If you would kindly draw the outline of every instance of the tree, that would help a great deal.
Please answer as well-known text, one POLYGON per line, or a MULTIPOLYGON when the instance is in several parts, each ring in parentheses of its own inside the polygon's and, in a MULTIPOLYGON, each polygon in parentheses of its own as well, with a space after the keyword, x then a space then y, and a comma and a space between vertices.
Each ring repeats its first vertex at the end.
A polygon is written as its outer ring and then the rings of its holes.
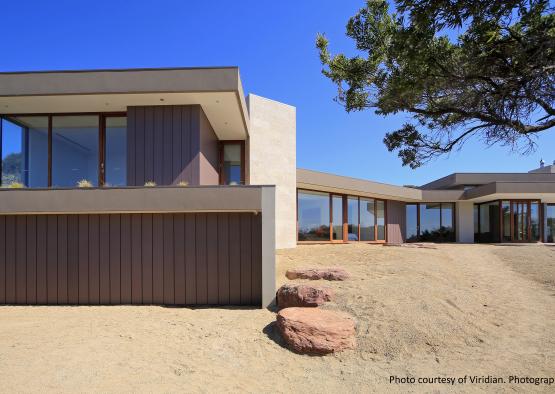
POLYGON ((390 12, 387 0, 369 1, 347 24, 347 36, 355 41, 359 55, 351 57, 344 54, 331 55, 324 35, 319 34, 316 43, 323 66, 322 73, 338 86, 337 100, 348 112, 369 109, 380 115, 409 113, 413 120, 398 130, 386 133, 384 142, 389 151, 396 151, 404 164, 416 169, 433 158, 460 148, 471 137, 480 138, 488 145, 500 144, 523 153, 534 151, 537 133, 555 127, 555 16, 548 0, 498 0, 484 1, 452 0, 396 0, 396 12, 390 12))

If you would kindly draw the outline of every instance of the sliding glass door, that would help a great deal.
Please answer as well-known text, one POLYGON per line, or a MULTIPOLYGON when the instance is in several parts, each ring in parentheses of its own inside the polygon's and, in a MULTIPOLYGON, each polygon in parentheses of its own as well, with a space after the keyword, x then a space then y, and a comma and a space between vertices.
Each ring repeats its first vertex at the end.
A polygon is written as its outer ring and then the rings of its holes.
POLYGON ((405 238, 407 242, 413 242, 417 241, 428 242, 455 242, 454 217, 454 203, 415 203, 413 204, 406 204, 406 229, 405 238))
POLYGON ((477 241, 489 243, 502 242, 540 242, 541 234, 540 207, 540 202, 536 200, 503 200, 484 203, 474 206, 478 213, 477 220, 477 224, 479 231, 477 235, 477 241))

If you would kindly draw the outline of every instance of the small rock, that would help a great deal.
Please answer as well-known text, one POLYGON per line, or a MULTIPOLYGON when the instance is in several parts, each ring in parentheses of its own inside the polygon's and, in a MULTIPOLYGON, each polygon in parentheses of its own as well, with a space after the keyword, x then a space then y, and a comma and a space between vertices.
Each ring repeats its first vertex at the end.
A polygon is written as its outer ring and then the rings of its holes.
POLYGON ((278 289, 277 294, 277 303, 280 309, 291 307, 316 307, 332 300, 333 296, 333 289, 326 287, 320 287, 303 284, 299 284, 295 285, 291 284, 285 284, 278 289))
POLYGON ((347 349, 352 349, 356 347, 355 328, 355 322, 348 314, 315 308, 302 308, 295 307, 283 309, 277 314, 277 327, 288 347, 297 353, 306 354, 323 355, 338 352, 347 349))
POLYGON ((287 279, 305 279, 316 280, 323 279, 333 281, 342 281, 350 277, 350 275, 347 271, 342 268, 334 267, 330 267, 328 268, 304 268, 287 270, 286 275, 287 279))

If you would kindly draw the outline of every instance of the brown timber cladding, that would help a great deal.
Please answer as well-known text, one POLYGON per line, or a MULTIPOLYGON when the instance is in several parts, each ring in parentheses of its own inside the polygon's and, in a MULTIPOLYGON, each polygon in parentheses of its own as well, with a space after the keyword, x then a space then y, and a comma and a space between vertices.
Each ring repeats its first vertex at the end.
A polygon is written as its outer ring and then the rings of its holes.
POLYGON ((261 305, 261 216, 250 213, 192 213, 154 214, 138 213, 134 214, 0 215, 0 304, 160 304, 183 305, 261 305))
POLYGON ((387 203, 387 243, 405 243, 406 223, 406 204, 403 202, 388 200, 387 203))

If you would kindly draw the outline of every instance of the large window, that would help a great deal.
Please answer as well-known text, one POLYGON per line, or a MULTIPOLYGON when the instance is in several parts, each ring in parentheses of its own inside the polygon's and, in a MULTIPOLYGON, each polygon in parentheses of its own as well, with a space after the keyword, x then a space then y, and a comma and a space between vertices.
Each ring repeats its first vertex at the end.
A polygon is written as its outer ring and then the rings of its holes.
POLYGON ((541 235, 540 212, 540 205, 539 201, 522 200, 505 200, 501 201, 493 201, 475 205, 475 209, 478 214, 475 220, 475 225, 479 229, 475 237, 475 241, 488 243, 495 242, 536 242, 540 240, 541 235))
POLYGON ((99 151, 99 120, 98 116, 54 116, 52 119, 52 185, 56 187, 69 187, 76 186, 79 181, 84 180, 88 181, 94 185, 98 185, 99 151))
POLYGON ((347 241, 359 241, 359 201, 357 197, 348 197, 347 200, 348 217, 347 218, 347 241))
POLYGON ((19 183, 29 187, 48 187, 48 117, 41 116, 33 117, 29 117, 19 116, 0 119, 0 127, 2 138, 1 145, 2 167, 2 186, 8 186, 14 183, 19 183))
POLYGON ((298 190, 298 241, 386 241, 386 201, 354 196, 349 196, 318 192, 298 190))
POLYGON ((375 214, 375 200, 371 199, 364 198, 360 198, 360 241, 375 241, 375 223, 376 219, 375 214))
POLYGON ((454 219, 454 203, 423 203, 421 204, 406 204, 406 238, 407 242, 419 241, 430 242, 455 242, 454 219))
POLYGON ((79 181, 84 180, 95 186, 104 185, 122 186, 127 184, 127 119, 125 114, 108 113, 104 114, 71 115, 0 115, 0 131, 1 139, 0 150, 2 161, 2 173, 1 182, 2 186, 8 186, 14 183, 20 183, 28 187, 75 187, 79 181))
POLYGON ((126 161, 127 161, 127 117, 106 117, 105 122, 105 184, 111 186, 125 186, 127 183, 126 161))
POLYGON ((238 185, 244 183, 244 144, 241 140, 240 142, 222 142, 221 147, 220 158, 221 162, 220 183, 224 185, 238 185))
POLYGON ((299 241, 330 241, 330 199, 329 194, 309 191, 298 191, 298 237, 299 241))
POLYGON ((545 238, 547 242, 555 242, 555 205, 548 205, 550 204, 546 205, 546 214, 545 212, 546 220, 546 234, 545 238))
POLYGON ((333 228, 332 237, 333 240, 343 240, 343 200, 342 196, 332 195, 332 224, 333 228))

